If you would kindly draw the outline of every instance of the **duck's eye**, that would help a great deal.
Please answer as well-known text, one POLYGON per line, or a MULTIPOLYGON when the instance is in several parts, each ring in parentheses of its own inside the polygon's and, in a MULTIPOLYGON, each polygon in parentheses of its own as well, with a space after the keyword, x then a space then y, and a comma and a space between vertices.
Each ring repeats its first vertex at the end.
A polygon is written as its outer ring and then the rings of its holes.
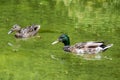
POLYGON ((12 27, 15 28, 16 28, 16 26, 12 27))
POLYGON ((64 37, 60 37, 58 38, 62 38, 64 37))

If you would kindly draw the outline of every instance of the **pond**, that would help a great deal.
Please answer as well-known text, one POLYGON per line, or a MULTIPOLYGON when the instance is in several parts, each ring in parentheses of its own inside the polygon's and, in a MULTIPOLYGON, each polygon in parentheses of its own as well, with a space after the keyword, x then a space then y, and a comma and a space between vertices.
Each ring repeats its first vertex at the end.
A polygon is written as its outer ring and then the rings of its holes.
POLYGON ((119 74, 119 70, 120 64, 118 64, 120 59, 119 51, 120 37, 120 10, 119 8, 120 4, 120 0, 8 0, 0 0, 0 42, 0 52, 1 50, 0 57, 0 80, 91 80, 118 80, 120 79, 119 74), (62 48, 64 46, 60 43, 54 46, 50 44, 59 37, 62 33, 70 35, 71 45, 73 45, 78 42, 93 41, 105 41, 107 45, 109 43, 115 44, 110 49, 102 54, 102 56, 112 57, 112 60, 108 60, 104 59, 99 61, 88 61, 83 59, 79 56, 72 55, 64 52, 62 48), (19 40, 14 37, 14 33, 10 35, 7 34, 8 32, 15 23, 23 27, 29 26, 30 25, 37 24, 41 25, 41 28, 37 35, 40 38, 32 38, 25 40, 19 40))

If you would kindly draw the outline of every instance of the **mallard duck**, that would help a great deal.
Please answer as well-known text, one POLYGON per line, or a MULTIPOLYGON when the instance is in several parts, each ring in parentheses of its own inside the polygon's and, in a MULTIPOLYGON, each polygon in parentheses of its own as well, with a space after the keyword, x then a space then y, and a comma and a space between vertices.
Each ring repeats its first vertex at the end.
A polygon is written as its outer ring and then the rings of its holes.
POLYGON ((28 38, 36 35, 40 28, 40 25, 34 25, 23 28, 22 28, 18 25, 17 24, 13 25, 13 26, 9 32, 7 33, 10 34, 13 32, 16 32, 15 35, 16 38, 28 38))
POLYGON ((62 42, 64 44, 64 48, 63 46, 64 51, 69 52, 70 52, 74 53, 78 55, 91 54, 97 54, 101 52, 104 52, 105 51, 113 45, 113 44, 104 45, 106 44, 103 42, 98 42, 92 41, 86 42, 76 43, 75 45, 71 46, 70 45, 70 40, 68 35, 64 34, 62 34, 57 40, 52 43, 52 45, 57 44, 55 43, 62 42))

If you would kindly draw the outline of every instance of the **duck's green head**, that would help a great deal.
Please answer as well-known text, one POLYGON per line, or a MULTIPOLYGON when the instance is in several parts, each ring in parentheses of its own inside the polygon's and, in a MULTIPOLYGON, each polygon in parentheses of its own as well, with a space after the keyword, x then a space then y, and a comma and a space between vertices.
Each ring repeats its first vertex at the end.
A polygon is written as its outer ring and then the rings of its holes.
POLYGON ((68 36, 69 35, 63 34, 58 38, 59 39, 55 41, 51 44, 55 44, 59 42, 65 43, 64 44, 65 46, 69 46, 70 44, 70 40, 68 36))

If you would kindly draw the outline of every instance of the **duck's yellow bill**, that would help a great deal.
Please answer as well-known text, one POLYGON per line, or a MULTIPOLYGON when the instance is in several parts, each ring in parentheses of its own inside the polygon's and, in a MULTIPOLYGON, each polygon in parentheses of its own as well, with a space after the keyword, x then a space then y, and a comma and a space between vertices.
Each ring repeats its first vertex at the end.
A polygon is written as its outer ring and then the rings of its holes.
POLYGON ((9 34, 13 33, 12 32, 11 29, 8 33, 9 34))
POLYGON ((57 40, 53 42, 52 45, 53 45, 59 42, 58 40, 57 40))

